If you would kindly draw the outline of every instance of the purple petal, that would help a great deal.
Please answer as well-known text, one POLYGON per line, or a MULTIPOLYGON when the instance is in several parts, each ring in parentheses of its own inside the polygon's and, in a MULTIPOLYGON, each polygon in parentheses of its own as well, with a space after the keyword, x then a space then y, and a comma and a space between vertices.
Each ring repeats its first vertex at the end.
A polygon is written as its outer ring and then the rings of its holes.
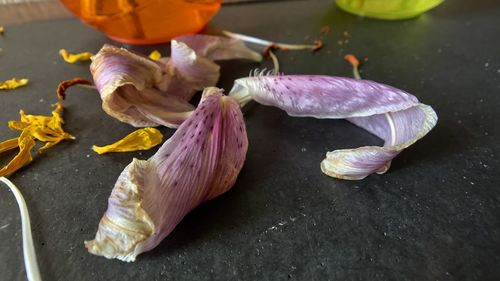
POLYGON ((167 63, 167 68, 171 68, 172 78, 167 90, 168 92, 185 100, 190 100, 197 90, 198 91, 205 89, 204 88, 216 85, 219 78, 219 71, 220 67, 212 61, 205 57, 198 54, 184 43, 172 40, 171 45, 171 58, 167 63))
POLYGON ((243 165, 248 145, 247 137, 243 119, 238 103, 230 97, 223 96, 219 89, 211 88, 206 90, 201 102, 190 118, 184 122, 170 139, 166 141, 156 154, 146 161, 134 159, 121 174, 109 198, 108 208, 101 221, 94 240, 85 242, 89 252, 109 258, 117 258, 124 261, 134 261, 137 255, 155 247, 170 233, 186 214, 198 205, 223 193, 232 187, 243 165))
POLYGON ((225 59, 240 58, 256 60, 261 60, 261 55, 249 49, 239 40, 207 35, 191 35, 180 37, 180 41, 172 40, 171 58, 165 57, 156 62, 144 57, 130 52, 124 49, 106 45, 92 59, 91 70, 95 83, 103 101, 102 106, 106 113, 113 117, 137 127, 163 125, 168 127, 175 128, 186 119, 194 108, 189 102, 195 93, 216 84, 219 78, 219 66, 212 61, 212 59, 225 59), (194 50, 187 45, 194 45, 194 50))
POLYGON ((176 127, 186 119, 194 108, 188 101, 159 90, 165 83, 166 75, 162 70, 162 64, 132 53, 126 50, 108 45, 105 45, 92 59, 91 70, 96 86, 101 96, 103 110, 114 118, 137 127, 164 125, 168 127, 176 127))
POLYGON ((376 135, 385 141, 384 147, 372 146, 328 152, 326 157, 321 164, 322 171, 329 176, 345 179, 361 179, 373 173, 384 173, 389 167, 392 159, 403 150, 424 136, 433 128, 437 121, 437 116, 431 107, 420 103, 416 97, 396 88, 371 81, 337 77, 306 75, 274 76, 260 76, 238 79, 230 94, 242 104, 252 99, 262 104, 278 107, 292 116, 308 116, 318 118, 344 118, 376 135))
POLYGON ((244 59, 252 60, 258 62, 262 61, 262 56, 258 53, 248 48, 242 40, 218 36, 196 34, 198 35, 186 35, 175 38, 176 41, 185 43, 187 45, 197 53, 212 60, 244 59))

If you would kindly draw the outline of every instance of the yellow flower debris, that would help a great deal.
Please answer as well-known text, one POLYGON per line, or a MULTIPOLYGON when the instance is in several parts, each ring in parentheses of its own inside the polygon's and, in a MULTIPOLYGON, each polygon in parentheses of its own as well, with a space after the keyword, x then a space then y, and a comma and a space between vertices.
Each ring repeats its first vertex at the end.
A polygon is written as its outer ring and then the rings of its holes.
POLYGON ((70 63, 74 63, 78 61, 88 61, 93 55, 93 54, 89 52, 85 52, 73 54, 64 49, 60 49, 59 54, 66 62, 70 63))
POLYGON ((45 145, 39 149, 39 153, 43 153, 47 149, 53 146, 63 140, 76 138, 62 129, 63 120, 60 114, 63 109, 62 103, 58 102, 55 109, 52 112, 52 116, 30 115, 26 115, 22 109, 20 112, 20 121, 9 121, 8 126, 12 129, 22 131, 19 137, 14 139, 10 139, 0 143, 0 153, 9 150, 19 147, 19 153, 5 166, 0 171, 0 176, 6 176, 11 174, 32 161, 31 149, 35 146, 35 139, 46 143, 45 145))
POLYGON ((5 30, 3 26, 1 24, 0 27, 0 35, 4 35, 3 34, 5 30))
POLYGON ((163 137, 162 133, 158 130, 154 128, 143 128, 135 131, 126 136, 122 139, 112 144, 101 147, 93 145, 92 149, 99 154, 102 154, 110 152, 126 152, 140 150, 147 150, 152 148, 163 142, 163 137))
POLYGON ((5 81, 1 82, 0 83, 0 90, 9 90, 18 88, 26 85, 29 81, 30 80, 23 78, 24 79, 19 79, 13 78, 5 81))
POLYGON ((149 54, 149 58, 155 61, 158 61, 161 57, 161 53, 159 51, 155 50, 149 54))

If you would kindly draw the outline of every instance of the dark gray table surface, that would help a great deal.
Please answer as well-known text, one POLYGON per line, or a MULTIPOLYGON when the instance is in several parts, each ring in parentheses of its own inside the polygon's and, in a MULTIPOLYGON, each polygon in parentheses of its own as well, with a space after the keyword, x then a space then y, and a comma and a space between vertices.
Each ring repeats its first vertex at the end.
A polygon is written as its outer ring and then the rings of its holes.
MULTIPOLYGON (((318 37, 321 26, 329 25, 332 32, 322 37, 326 45, 319 53, 299 52, 279 52, 283 72, 351 76, 351 67, 341 59, 346 52, 370 59, 362 68, 362 77, 395 86, 408 91, 436 110, 440 121, 430 134, 398 156, 387 174, 370 176, 362 181, 347 181, 330 178, 321 173, 319 165, 327 150, 381 143, 379 139, 343 120, 321 120, 289 117, 278 109, 256 105, 247 112, 246 119, 250 145, 246 163, 234 188, 224 195, 197 208, 155 249, 139 256, 136 262, 129 264, 88 254, 82 242, 92 238, 107 204, 107 198, 119 173, 135 157, 145 159, 156 150, 99 156, 89 149, 92 145, 112 143, 133 129, 102 113, 99 96, 90 89, 74 88, 69 91, 64 114, 65 129, 78 137, 75 141, 61 143, 35 159, 33 163, 9 177, 22 190, 30 210, 34 238, 42 275, 45 280, 500 280, 500 195, 499 156, 500 136, 498 118, 500 102, 500 4, 496 1, 447 1, 436 9, 416 19, 393 22, 365 19, 340 12, 331 1, 317 0, 246 4, 223 7, 210 26, 287 42, 306 42, 318 37), (351 34, 348 45, 337 45, 345 30, 351 34)), ((56 102, 55 89, 59 81, 77 76, 90 77, 87 63, 71 65, 62 62, 57 53, 59 49, 97 51, 108 39, 72 18, 10 26, 0 41, 0 80, 14 77, 29 77, 30 85, 16 91, 0 92, 0 134, 2 141, 18 134, 7 129, 7 121, 17 119, 19 108, 31 114, 50 114, 50 104, 56 102)), ((0 189, 0 280, 25 280, 18 208, 11 193, 3 185, 0 189)), ((247 75, 252 68, 271 66, 268 60, 261 65, 240 61, 222 62, 221 87, 229 90, 235 78, 247 75)), ((166 50, 166 46, 137 48, 145 53, 155 48, 166 50)), ((14 154, 1 154, 1 165, 14 154)), ((161 129, 169 137, 173 130, 161 129)))

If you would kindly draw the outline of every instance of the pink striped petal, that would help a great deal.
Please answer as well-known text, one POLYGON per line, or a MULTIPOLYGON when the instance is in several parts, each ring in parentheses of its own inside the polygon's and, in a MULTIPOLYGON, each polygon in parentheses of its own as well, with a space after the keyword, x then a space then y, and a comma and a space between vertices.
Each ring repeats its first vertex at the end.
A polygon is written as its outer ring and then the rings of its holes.
POLYGON ((321 164, 322 171, 329 176, 353 180, 362 179, 373 173, 383 173, 387 171, 393 158, 403 150, 427 134, 437 124, 437 115, 430 106, 420 103, 416 97, 396 88, 371 81, 337 77, 308 75, 262 76, 237 79, 230 94, 242 104, 252 99, 262 104, 277 107, 285 111, 292 116, 308 116, 318 118, 345 118, 351 122, 383 139, 385 143, 383 147, 373 146, 367 146, 355 149, 345 149, 328 152, 321 164))
POLYGON ((147 160, 134 160, 127 166, 118 179, 108 201, 108 208, 101 220, 94 240, 85 242, 87 249, 93 254, 128 261, 134 261, 137 255, 154 248, 169 234, 188 212, 200 204, 225 192, 233 186, 245 160, 248 143, 243 118, 238 104, 233 98, 222 95, 220 89, 210 88, 205 91, 201 103, 189 119, 184 122, 170 139, 166 141, 156 154, 147 160))

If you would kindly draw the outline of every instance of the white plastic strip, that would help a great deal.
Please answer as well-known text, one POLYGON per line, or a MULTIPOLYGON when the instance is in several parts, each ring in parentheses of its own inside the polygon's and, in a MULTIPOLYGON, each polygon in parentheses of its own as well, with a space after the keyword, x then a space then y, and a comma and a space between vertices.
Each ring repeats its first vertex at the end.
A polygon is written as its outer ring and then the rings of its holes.
POLYGON ((32 237, 29 215, 25 200, 19 190, 11 181, 4 177, 0 177, 0 181, 6 184, 13 193, 18 204, 20 210, 22 227, 23 249, 23 253, 25 266, 28 281, 42 281, 38 266, 36 256, 35 250, 32 237))

